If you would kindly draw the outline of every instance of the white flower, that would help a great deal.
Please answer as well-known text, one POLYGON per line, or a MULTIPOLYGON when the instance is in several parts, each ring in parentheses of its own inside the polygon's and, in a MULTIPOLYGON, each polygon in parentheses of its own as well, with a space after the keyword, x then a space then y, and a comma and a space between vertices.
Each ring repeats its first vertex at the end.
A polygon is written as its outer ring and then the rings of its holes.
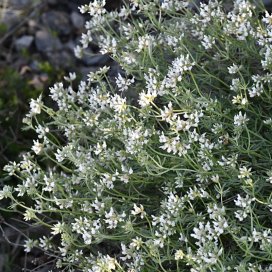
POLYGON ((101 42, 99 42, 100 52, 102 54, 113 53, 115 54, 117 50, 117 43, 116 39, 109 36, 104 37, 103 35, 100 39, 101 39, 101 42))
POLYGON ((37 100, 31 99, 30 104, 30 116, 33 116, 41 113, 41 109, 43 105, 42 98, 42 96, 40 95, 37 100))
POLYGON ((65 92, 63 83, 55 83, 54 86, 49 88, 50 92, 50 94, 51 98, 55 101, 61 100, 61 99, 63 96, 65 92))
POLYGON ((100 255, 95 262, 95 264, 91 267, 93 268, 85 271, 96 272, 111 272, 114 270, 116 270, 117 265, 120 266, 117 261, 117 260, 109 256, 110 255, 102 256, 100 253, 100 255))
POLYGON ((63 233, 65 225, 64 223, 58 222, 58 223, 53 225, 53 227, 51 227, 52 231, 51 232, 52 235, 54 235, 58 234, 63 233))
POLYGON ((240 175, 239 173, 238 178, 242 179, 245 178, 250 178, 251 174, 252 176, 251 169, 252 168, 246 168, 248 167, 244 166, 240 168, 239 167, 240 175))
POLYGON ((84 5, 80 7, 79 8, 80 12, 82 13, 86 13, 88 12, 91 16, 95 16, 96 17, 101 15, 105 13, 106 13, 106 9, 104 7, 106 4, 106 0, 94 0, 88 5, 84 5))
POLYGON ((261 60, 262 65, 264 69, 270 69, 270 68, 272 64, 272 46, 269 44, 270 45, 266 45, 265 48, 264 58, 265 59, 261 60))
POLYGON ((183 259, 185 255, 183 251, 180 249, 176 251, 175 254, 175 260, 182 260, 183 259))
POLYGON ((140 36, 138 42, 138 46, 136 50, 135 51, 139 53, 140 52, 145 49, 147 49, 151 47, 152 46, 154 46, 155 40, 153 36, 147 34, 143 36, 140 36))
POLYGON ((111 96, 110 104, 111 108, 113 108, 115 112, 120 113, 124 112, 127 108, 126 98, 122 98, 122 97, 116 94, 112 97, 111 96))
POLYGON ((271 183, 272 185, 272 170, 270 170, 267 172, 268 178, 265 180, 271 183))
POLYGON ((135 82, 135 79, 133 78, 129 79, 128 77, 127 79, 122 77, 120 73, 119 73, 117 78, 116 79, 116 83, 119 91, 122 92, 128 90, 129 86, 135 82))
POLYGON ((123 218, 126 216, 124 212, 121 214, 120 215, 116 213, 112 207, 111 207, 109 212, 105 212, 105 217, 104 221, 108 224, 107 228, 112 229, 116 228, 118 223, 121 222, 125 221, 124 220, 123 218))
POLYGON ((25 240, 24 246, 24 250, 27 254, 28 253, 32 250, 31 249, 38 245, 38 241, 37 240, 27 239, 28 240, 25 240))
POLYGON ((133 169, 131 168, 127 169, 127 167, 126 167, 122 164, 121 166, 123 174, 122 172, 122 175, 120 175, 120 181, 121 179, 124 183, 128 183, 129 181, 130 175, 133 174, 133 169))
POLYGON ((235 78, 231 80, 233 81, 232 82, 230 86, 230 90, 235 91, 233 92, 238 92, 240 87, 241 83, 239 78, 235 78))
POLYGON ((76 58, 80 58, 79 59, 83 57, 83 48, 78 45, 74 48, 74 56, 75 54, 76 58))
POLYGON ((15 174, 14 173, 18 170, 19 170, 19 168, 16 162, 9 162, 9 164, 5 165, 3 169, 4 171, 9 172, 7 173, 11 176, 15 174))
POLYGON ((46 134, 49 132, 49 128, 48 127, 44 127, 40 125, 39 124, 36 128, 35 126, 35 131, 38 135, 38 137, 39 139, 46 138, 46 134))
POLYGON ((170 138, 166 136, 162 133, 159 138, 159 142, 162 143, 164 143, 160 148, 167 151, 169 153, 177 154, 180 156, 187 154, 187 153, 190 148, 190 144, 188 143, 182 143, 179 136, 172 138, 170 138))
POLYGON ((40 143, 37 139, 36 141, 34 140, 33 139, 34 144, 31 149, 36 153, 34 154, 38 154, 37 155, 41 153, 43 149, 44 145, 45 144, 40 143))
POLYGON ((136 238, 131 240, 133 241, 130 243, 130 248, 136 248, 136 250, 139 250, 141 247, 143 243, 142 238, 136 237, 136 238))
POLYGON ((270 118, 267 119, 262 122, 267 125, 272 125, 272 119, 270 118))
POLYGON ((239 114, 234 116, 234 125, 239 127, 245 125, 248 120, 250 120, 246 117, 246 113, 245 112, 244 116, 240 110, 239 114))
POLYGON ((43 190, 46 191, 50 192, 54 190, 56 184, 55 183, 55 179, 52 175, 52 173, 51 171, 49 177, 45 175, 44 178, 45 184, 45 188, 44 186, 43 190))
POLYGON ((116 179, 115 175, 110 174, 106 173, 104 173, 102 179, 101 177, 100 182, 101 184, 109 189, 113 189, 114 187, 114 182, 116 179))
POLYGON ((213 45, 214 43, 215 45, 215 38, 210 36, 204 35, 203 40, 202 39, 201 43, 205 49, 211 49, 213 45))
POLYGON ((0 192, 0 200, 5 199, 3 198, 8 198, 12 196, 12 187, 7 185, 6 184, 0 192))
POLYGON ((167 88, 175 88, 177 83, 181 81, 185 72, 191 70, 195 64, 195 62, 191 60, 189 55, 183 56, 185 55, 181 55, 181 56, 177 58, 172 62, 172 66, 170 68, 164 81, 166 81, 164 83, 167 88))
POLYGON ((107 146, 105 141, 104 140, 102 144, 101 144, 98 142, 95 149, 94 148, 94 152, 97 156, 98 155, 102 152, 104 151, 102 150, 106 150, 107 146))
POLYGON ((40 238, 39 239, 39 244, 38 242, 39 247, 40 247, 45 250, 47 251, 53 247, 51 243, 50 238, 49 238, 45 236, 44 236, 40 238))
POLYGON ((64 78, 65 80, 70 82, 75 80, 76 78, 76 73, 71 73, 70 71, 69 76, 64 76, 64 78))
POLYGON ((167 106, 164 106, 164 110, 161 110, 161 116, 162 120, 167 121, 165 122, 171 123, 173 120, 173 115, 174 117, 173 112, 174 114, 172 104, 170 101, 167 106))
POLYGON ((92 41, 93 40, 91 31, 89 29, 86 34, 84 33, 82 34, 80 42, 82 44, 82 48, 84 49, 88 48, 89 45, 92 41))
POLYGON ((27 221, 31 220, 32 219, 36 218, 35 211, 32 209, 27 209, 25 213, 24 214, 24 220, 27 221))
POLYGON ((234 9, 230 12, 228 13, 227 18, 228 16, 228 21, 224 28, 225 33, 229 35, 235 35, 238 40, 240 40, 244 41, 250 34, 253 30, 250 22, 250 18, 254 15, 252 11, 254 7, 249 1, 239 0, 238 1, 234 1, 234 9))
POLYGON ((134 210, 132 211, 131 212, 132 215, 140 215, 140 218, 143 219, 146 214, 146 211, 145 213, 144 208, 142 204, 140 204, 139 208, 134 202, 134 207, 133 205, 134 210))
POLYGON ((228 70, 229 74, 236 74, 239 70, 239 66, 235 64, 233 64, 233 65, 228 67, 228 70))
POLYGON ((234 214, 236 218, 240 221, 243 221, 246 217, 247 219, 248 213, 244 210, 237 210, 239 211, 235 211, 234 214))
POLYGON ((200 222, 198 225, 198 227, 194 227, 193 229, 193 233, 190 235, 197 240, 199 241, 195 244, 198 245, 206 243, 208 241, 209 241, 213 240, 214 236, 214 231, 211 227, 209 220, 206 224, 204 222, 200 222))
POLYGON ((181 10, 188 7, 189 5, 189 1, 172 0, 162 0, 164 1, 160 1, 161 5, 161 9, 164 10, 168 10, 170 11, 174 9, 176 11, 181 10))
POLYGON ((254 199, 249 197, 249 195, 246 195, 246 197, 241 197, 241 196, 239 193, 237 196, 237 199, 234 200, 235 205, 239 207, 246 208, 250 207, 251 202, 255 201, 254 200, 254 199))
POLYGON ((143 91, 139 94, 139 99, 138 101, 140 105, 142 108, 146 107, 150 105, 150 103, 152 103, 157 96, 157 92, 154 90, 148 90, 147 93, 143 91))
POLYGON ((265 15, 262 20, 264 23, 271 26, 272 24, 272 16, 266 9, 265 14, 265 15))
POLYGON ((233 97, 232 102, 234 104, 246 105, 248 102, 247 98, 240 95, 235 96, 233 97))
POLYGON ((59 162, 62 162, 64 160, 65 156, 65 152, 62 151, 64 150, 57 149, 57 153, 55 153, 56 160, 59 162))

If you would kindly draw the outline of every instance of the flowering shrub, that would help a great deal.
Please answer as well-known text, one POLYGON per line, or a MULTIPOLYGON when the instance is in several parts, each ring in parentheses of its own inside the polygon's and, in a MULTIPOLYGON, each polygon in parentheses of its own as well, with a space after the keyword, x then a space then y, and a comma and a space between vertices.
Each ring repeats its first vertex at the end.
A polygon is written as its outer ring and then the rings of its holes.
POLYGON ((57 83, 50 89, 52 98, 59 108, 55 110, 46 106, 40 97, 30 102, 30 112, 23 122, 38 133, 31 152, 24 154, 21 162, 8 164, 4 170, 22 180, 15 189, 6 185, 0 193, 1 198, 10 198, 13 206, 24 213, 24 219, 49 228, 50 234, 36 240, 30 237, 25 243, 25 251, 29 252, 34 247, 40 248, 49 255, 56 257, 56 267, 66 271, 102 272, 117 271, 240 271, 272 271, 272 193, 272 164, 271 160, 272 104, 272 16, 259 5, 243 0, 237 0, 228 6, 214 0, 197 7, 187 1, 171 0, 153 1, 132 0, 118 11, 107 12, 104 7, 105 1, 97 0, 80 8, 81 13, 89 13, 93 16, 86 26, 87 30, 75 51, 78 58, 90 42, 96 42, 104 53, 110 54, 121 66, 123 71, 113 82, 108 73, 110 67, 104 67, 96 72, 90 72, 87 81, 81 81, 78 87, 74 86, 75 75, 71 74, 65 78, 66 83, 57 83), (41 123, 39 114, 47 115, 48 123, 41 123), (25 201, 27 195, 32 201, 25 201))

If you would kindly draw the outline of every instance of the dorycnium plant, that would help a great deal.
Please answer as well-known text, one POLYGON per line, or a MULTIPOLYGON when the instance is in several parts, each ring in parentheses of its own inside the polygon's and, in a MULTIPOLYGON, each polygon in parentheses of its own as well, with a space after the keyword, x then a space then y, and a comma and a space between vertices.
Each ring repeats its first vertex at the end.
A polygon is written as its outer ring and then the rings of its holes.
POLYGON ((11 208, 23 213, 25 220, 32 224, 44 225, 49 230, 48 235, 35 239, 31 237, 25 241, 25 251, 30 252, 35 246, 56 259, 56 267, 64 271, 104 272, 119 271, 133 272, 206 271, 272 271, 272 44, 272 16, 258 1, 209 1, 196 6, 193 1, 169 0, 127 0, 118 11, 108 12, 105 8, 105 0, 96 0, 79 8, 80 12, 91 14, 91 19, 86 24, 86 33, 82 34, 81 44, 74 49, 79 58, 91 42, 97 44, 102 54, 109 54, 122 68, 115 78, 110 77, 110 67, 103 67, 96 72, 89 72, 87 81, 82 81, 75 87, 76 75, 72 73, 62 82, 50 87, 51 97, 58 107, 49 108, 43 103, 41 97, 30 102, 30 112, 23 121, 38 133, 30 152, 22 155, 22 159, 19 163, 12 162, 4 168, 7 172, 21 180, 17 187, 4 186, 0 194, 1 198, 10 198, 11 208))

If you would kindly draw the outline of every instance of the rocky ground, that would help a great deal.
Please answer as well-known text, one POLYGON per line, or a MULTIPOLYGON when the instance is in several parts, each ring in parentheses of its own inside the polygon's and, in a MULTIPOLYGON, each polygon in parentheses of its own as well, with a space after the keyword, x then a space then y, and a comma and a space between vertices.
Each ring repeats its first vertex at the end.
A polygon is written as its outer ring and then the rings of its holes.
MULTIPOLYGON (((42 90, 45 97, 49 86, 58 80, 63 81, 63 76, 70 72, 76 72, 83 77, 90 71, 105 65, 109 65, 114 76, 120 71, 118 65, 112 61, 110 57, 99 53, 96 45, 91 46, 81 60, 75 58, 73 49, 79 40, 87 18, 79 13, 78 6, 90 2, 86 0, 0 0, 0 168, 9 160, 14 160, 19 153, 27 148, 31 141, 21 130, 22 126, 21 120, 27 110, 29 99, 38 96, 42 90)), ((26 254, 22 246, 25 234, 44 235, 45 230, 40 228, 34 228, 22 222, 19 215, 0 212, 0 272, 32 271, 43 272, 53 269, 53 258, 44 255, 39 250, 26 254)), ((107 9, 114 9, 118 7, 120 0, 107 1, 107 9)), ((0 185, 3 183, 0 169, 0 185)), ((9 206, 4 203, 0 202, 2 207, 9 206)))
MULTIPOLYGON (((72 71, 76 70, 83 74, 92 69, 110 62, 110 58, 105 55, 97 54, 97 48, 94 46, 87 51, 82 60, 75 59, 73 50, 79 39, 85 24, 85 17, 78 12, 78 5, 89 2, 85 0, 1 0, 9 2, 3 9, 1 22, 2 28, 6 28, 4 34, 0 36, 0 66, 5 65, 10 65, 22 73, 32 79, 32 86, 41 85, 48 80, 48 75, 41 73, 39 62, 47 61, 56 69, 61 69, 67 71, 72 71)), ((108 8, 114 8, 118 6, 118 1, 112 1, 108 4, 108 8)))

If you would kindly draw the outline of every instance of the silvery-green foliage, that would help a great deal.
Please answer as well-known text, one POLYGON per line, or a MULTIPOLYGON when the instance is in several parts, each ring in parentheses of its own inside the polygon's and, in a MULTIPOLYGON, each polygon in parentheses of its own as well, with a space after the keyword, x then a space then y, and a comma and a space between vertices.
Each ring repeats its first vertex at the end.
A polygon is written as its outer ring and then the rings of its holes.
POLYGON ((39 98, 30 102, 30 112, 23 121, 38 133, 32 148, 19 163, 11 163, 5 167, 7 172, 20 178, 21 183, 14 188, 6 185, 0 193, 0 198, 10 198, 13 206, 24 211, 24 220, 41 224, 50 229, 50 234, 37 240, 31 237, 25 243, 25 251, 29 252, 34 247, 39 247, 51 256, 56 256, 56 266, 64 271, 104 272, 115 271, 272 271, 272 235, 271 226, 272 198, 271 194, 272 182, 271 138, 272 126, 272 52, 272 15, 259 4, 244 0, 234 0, 231 6, 216 0, 196 7, 189 1, 168 0, 158 1, 129 0, 117 11, 108 12, 105 8, 105 1, 96 0, 80 8, 81 13, 89 13, 92 17, 86 24, 86 32, 82 36, 81 43, 74 51, 79 58, 91 42, 97 43, 102 53, 108 53, 122 67, 123 73, 116 76, 114 85, 109 75, 110 66, 88 74, 88 79, 75 86, 76 75, 70 74, 63 83, 57 83, 50 88, 51 97, 59 109, 48 108, 39 98), (27 195, 33 200, 24 203, 27 195), (40 119, 40 113, 48 116, 40 119))

